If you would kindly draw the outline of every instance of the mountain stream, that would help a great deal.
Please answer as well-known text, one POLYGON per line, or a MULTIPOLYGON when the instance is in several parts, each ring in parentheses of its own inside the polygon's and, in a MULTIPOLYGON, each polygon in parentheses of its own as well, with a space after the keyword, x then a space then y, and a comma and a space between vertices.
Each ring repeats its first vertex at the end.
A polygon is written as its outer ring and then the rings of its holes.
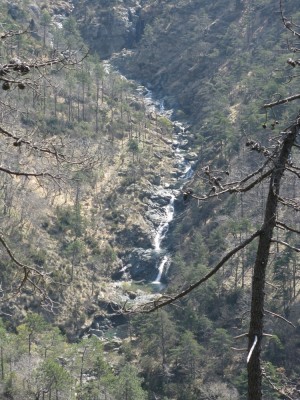
POLYGON ((189 142, 188 137, 187 124, 173 120, 173 110, 166 110, 164 104, 164 100, 154 100, 152 92, 143 86, 139 86, 137 90, 139 94, 144 96, 144 103, 149 111, 166 117, 173 122, 172 147, 175 163, 177 165, 179 172, 176 179, 176 184, 165 184, 164 187, 160 186, 157 191, 157 194, 168 199, 168 204, 164 206, 160 206, 162 213, 162 217, 153 239, 153 248, 157 259, 155 268, 157 272, 157 276, 152 282, 159 290, 164 287, 163 280, 167 273, 171 260, 171 255, 168 250, 167 246, 164 245, 164 240, 168 233, 169 227, 174 217, 175 212, 174 205, 175 200, 183 186, 192 178, 194 171, 193 169, 194 161, 188 159, 187 155, 188 153, 187 147, 189 142))

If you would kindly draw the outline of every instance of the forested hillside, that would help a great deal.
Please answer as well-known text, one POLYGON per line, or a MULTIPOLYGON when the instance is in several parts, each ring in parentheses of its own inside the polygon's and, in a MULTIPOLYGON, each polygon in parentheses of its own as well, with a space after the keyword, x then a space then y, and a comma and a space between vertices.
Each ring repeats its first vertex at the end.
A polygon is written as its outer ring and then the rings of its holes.
MULTIPOLYGON (((253 274, 257 251, 257 238, 264 224, 270 175, 290 126, 297 126, 298 101, 281 101, 298 93, 297 25, 300 21, 299 6, 291 1, 251 0, 208 1, 204 0, 85 0, 38 2, 1 0, 0 66, 1 202, 0 236, 1 254, 0 397, 6 399, 174 400, 247 399, 247 357, 253 274), (153 310, 215 269, 219 262, 218 272, 170 305, 153 310), (224 262, 227 253, 236 248, 241 248, 224 262), (277 102, 278 106, 262 107, 277 102)), ((299 138, 285 164, 275 228, 265 277, 264 334, 262 350, 263 399, 298 399, 300 391, 299 248, 299 138)))

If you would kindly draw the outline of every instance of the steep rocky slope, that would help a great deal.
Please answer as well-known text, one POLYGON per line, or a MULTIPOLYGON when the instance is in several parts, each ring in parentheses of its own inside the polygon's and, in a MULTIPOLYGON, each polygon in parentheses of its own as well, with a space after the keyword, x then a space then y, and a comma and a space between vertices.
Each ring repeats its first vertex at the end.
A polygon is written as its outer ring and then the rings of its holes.
MULTIPOLYGON (((187 193, 206 194, 231 180, 238 180, 248 172, 258 167, 265 155, 255 149, 275 150, 279 132, 285 127, 293 111, 286 107, 267 115, 261 109, 262 102, 277 92, 282 96, 291 93, 299 78, 290 79, 291 65, 287 63, 286 39, 273 1, 139 0, 59 0, 46 3, 32 1, 25 11, 21 1, 3 1, 3 26, 15 29, 18 24, 31 27, 28 42, 11 42, 2 49, 3 64, 10 53, 27 51, 27 57, 54 54, 64 46, 76 51, 89 45, 94 56, 85 58, 79 69, 51 70, 55 85, 44 85, 33 107, 29 107, 33 99, 18 91, 1 92, 2 106, 10 98, 23 110, 18 129, 26 134, 32 127, 48 139, 58 135, 75 140, 75 146, 96 150, 97 162, 92 170, 79 171, 70 182, 55 186, 1 176, 1 228, 17 256, 48 272, 51 278, 46 288, 53 302, 41 305, 37 290, 26 287, 18 298, 10 296, 1 309, 11 330, 25 320, 29 309, 41 313, 76 342, 83 335, 97 335, 105 342, 114 339, 104 350, 117 375, 126 363, 136 364, 144 379, 143 386, 151 399, 170 399, 245 398, 245 353, 232 351, 234 337, 247 330, 251 280, 255 246, 245 249, 204 285, 176 303, 175 307, 135 318, 118 314, 121 306, 138 305, 153 299, 153 292, 163 289, 156 281, 158 265, 165 261, 168 268, 166 295, 177 292, 208 272, 228 249, 238 245, 260 225, 264 208, 266 187, 260 184, 253 194, 226 196, 221 204, 219 196, 203 203, 191 198, 187 193), (189 189, 183 197, 180 189, 185 183, 189 189), (114 335, 130 337, 124 343, 114 335), (76 19, 84 37, 83 42, 76 25, 76 19), (169 225, 175 206, 175 218, 169 225), (119 69, 127 78, 113 69, 119 69)), ((268 276, 266 331, 274 336, 264 344, 265 368, 271 383, 265 387, 266 399, 280 398, 273 387, 280 384, 289 394, 296 390, 298 372, 299 324, 298 317, 299 279, 299 256, 275 244, 268 276), (290 321, 287 326, 282 318, 274 319, 277 311, 290 321)), ((7 254, 1 260, 1 284, 9 289, 12 278, 22 278, 22 270, 17 273, 7 254)), ((292 178, 284 190, 298 201, 299 189, 292 178)), ((23 152, 13 143, 5 154, 14 154, 13 161, 17 166, 23 152)), ((86 397, 90 389, 88 379, 92 373, 88 363, 84 369, 82 357, 81 372, 85 369, 86 397)), ((300 217, 283 209, 280 216, 287 223, 300 217)), ((296 18, 296 6, 289 2, 286 12, 296 18)), ((299 246, 294 238, 288 238, 294 247, 299 246)))

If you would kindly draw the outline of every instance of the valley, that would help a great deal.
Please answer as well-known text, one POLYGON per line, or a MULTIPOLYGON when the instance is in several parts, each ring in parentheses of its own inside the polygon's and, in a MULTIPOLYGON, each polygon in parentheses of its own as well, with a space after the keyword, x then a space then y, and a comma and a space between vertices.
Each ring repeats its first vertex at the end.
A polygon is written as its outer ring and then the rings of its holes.
POLYGON ((160 400, 297 399, 299 390, 299 216, 298 101, 285 101, 296 93, 299 79, 297 72, 298 5, 288 1, 252 0, 209 1, 205 0, 79 0, 42 2, 1 0, 0 95, 1 172, 0 235, 1 249, 0 398, 18 400, 160 400), (269 237, 268 249, 259 260, 264 237, 269 237), (260 385, 255 395, 248 392, 258 381, 260 385), (256 296, 255 285, 262 282, 262 291, 256 296), (254 372, 259 371, 253 385, 249 385, 254 372))

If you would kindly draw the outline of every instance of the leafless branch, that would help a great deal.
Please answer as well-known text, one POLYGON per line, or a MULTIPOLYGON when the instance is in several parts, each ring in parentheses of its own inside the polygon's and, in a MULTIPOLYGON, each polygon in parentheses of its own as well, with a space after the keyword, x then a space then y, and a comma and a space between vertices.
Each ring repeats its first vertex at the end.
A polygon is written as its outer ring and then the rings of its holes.
POLYGON ((286 199, 280 196, 278 196, 278 201, 285 206, 293 208, 296 211, 300 211, 300 204, 295 201, 290 199, 286 199))
POLYGON ((300 231, 290 227, 283 223, 279 221, 276 222, 276 223, 278 226, 288 230, 297 234, 300 234, 300 231))
POLYGON ((269 314, 277 318, 281 319, 293 327, 296 328, 296 327, 293 323, 282 316, 273 312, 269 311, 265 309, 264 311, 269 314))
POLYGON ((286 243, 286 242, 279 240, 272 239, 272 242, 275 243, 281 244, 297 252, 300 252, 300 249, 290 245, 291 244, 286 243))
POLYGON ((89 166, 93 165, 97 162, 94 155, 91 155, 80 157, 77 159, 62 152, 57 148, 62 148, 68 146, 60 138, 60 143, 56 143, 53 141, 49 140, 44 143, 44 145, 38 145, 30 140, 21 136, 17 136, 0 126, 0 134, 12 139, 14 147, 26 146, 30 149, 50 156, 58 162, 61 163, 65 163, 71 165, 89 166))
POLYGON ((300 33, 297 32, 294 28, 294 26, 296 26, 293 22, 287 19, 284 15, 283 9, 282 0, 280 0, 280 12, 283 23, 286 29, 287 29, 295 36, 299 38, 300 38, 300 33))
POLYGON ((287 394, 281 389, 279 388, 272 382, 271 377, 269 377, 266 373, 264 369, 262 371, 263 378, 264 377, 268 383, 272 388, 272 389, 278 393, 282 396, 289 400, 296 400, 296 399, 291 397, 287 394))
POLYGON ((38 173, 34 172, 28 173, 30 172, 14 171, 0 165, 0 171, 7 173, 7 174, 16 176, 33 177, 37 178, 40 177, 48 177, 54 180, 57 180, 61 178, 60 176, 55 176, 50 173, 46 172, 38 173))
POLYGON ((245 333, 234 337, 234 339, 238 339, 246 337, 248 337, 248 333, 245 333))
MULTIPOLYGON (((233 187, 229 187, 220 191, 219 191, 214 190, 212 193, 212 189, 209 193, 210 194, 201 197, 193 194, 190 195, 191 197, 201 201, 211 199, 227 193, 233 194, 234 193, 244 193, 250 190, 265 179, 266 178, 272 173, 272 168, 267 171, 255 180, 246 186, 242 188, 242 184, 251 178, 247 177, 246 179, 239 182, 233 187)), ((214 185, 213 187, 216 189, 214 185)), ((253 174, 250 175, 254 176, 253 174)))
POLYGON ((248 350, 247 348, 239 348, 231 347, 232 350, 236 351, 240 351, 244 352, 248 350))
POLYGON ((14 254, 6 242, 2 233, 0 233, 0 242, 3 246, 8 254, 10 258, 17 266, 23 270, 23 278, 16 292, 19 293, 22 287, 28 282, 36 289, 40 291, 42 291, 42 289, 35 284, 29 277, 30 274, 33 274, 33 276, 38 276, 45 280, 48 275, 44 272, 37 269, 35 267, 29 266, 19 261, 14 254))
POLYGON ((251 358, 253 352, 257 343, 258 339, 257 335, 255 335, 254 338, 254 340, 250 350, 249 351, 247 358, 247 364, 248 364, 251 358))
POLYGON ((28 33, 29 29, 27 27, 25 30, 21 30, 17 31, 9 30, 10 31, 2 32, 0 35, 0 39, 2 40, 7 38, 16 36, 23 35, 27 33, 28 33))
POLYGON ((300 98, 300 94, 298 94, 278 100, 277 101, 265 104, 263 106, 265 109, 270 108, 283 104, 288 103, 292 101, 296 100, 300 98))

